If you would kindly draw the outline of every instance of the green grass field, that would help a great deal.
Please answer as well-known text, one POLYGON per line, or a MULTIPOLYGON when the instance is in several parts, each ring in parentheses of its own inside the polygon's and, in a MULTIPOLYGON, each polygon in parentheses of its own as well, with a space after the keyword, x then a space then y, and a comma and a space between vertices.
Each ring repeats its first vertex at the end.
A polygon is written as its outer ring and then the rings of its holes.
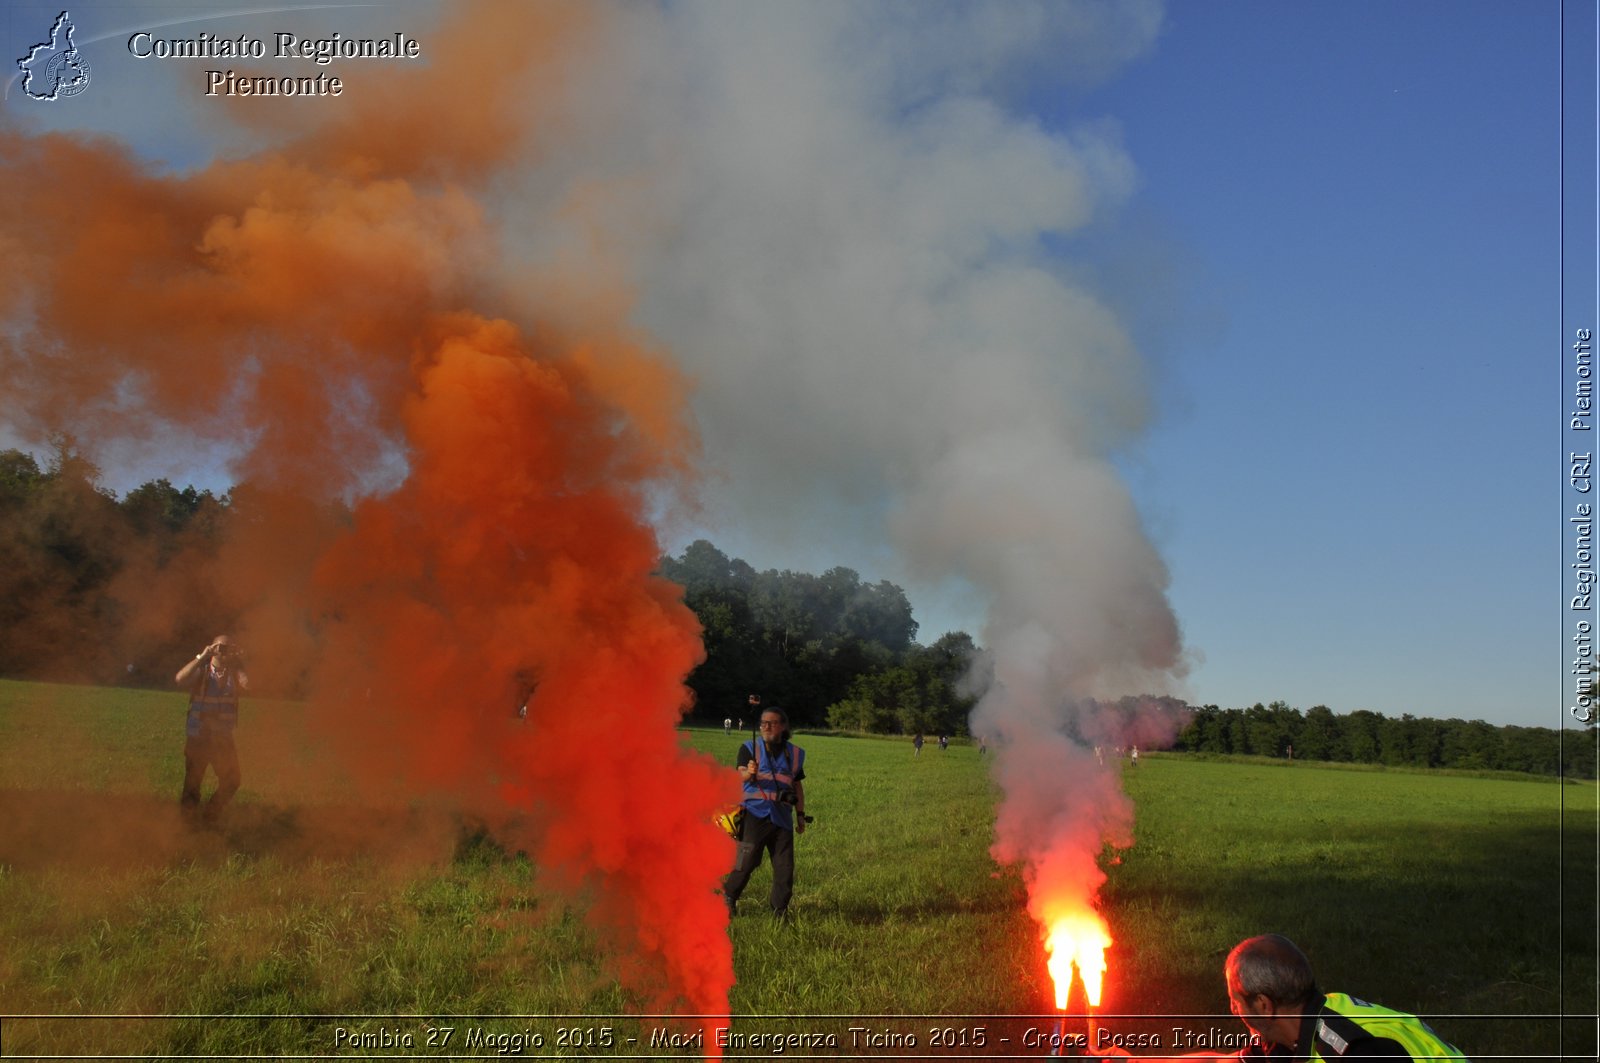
MULTIPOLYGON (((537 870, 441 808, 352 809, 326 788, 304 748, 297 704, 250 701, 238 736, 246 783, 223 831, 188 833, 176 825, 184 707, 182 695, 0 682, 0 1052, 6 1056, 122 1054, 146 1057, 644 1055, 653 1022, 622 994, 573 902, 543 889, 537 870)), ((1222 1017, 1112 1023, 1117 1029, 1241 1028, 1227 1016, 1220 962, 1239 938, 1273 929, 1295 938, 1316 962, 1323 986, 1425 1014, 1474 1057, 1595 1056, 1593 1019, 1559 1028, 1558 1013, 1595 1013, 1596 788, 1591 784, 1151 756, 1123 776, 1137 809, 1136 844, 1110 866, 1103 902, 1114 936, 1105 1012, 1222 1017)), ((1052 1009, 1049 981, 1019 875, 987 856, 995 796, 981 756, 967 744, 913 758, 907 741, 800 734, 808 753, 808 803, 818 822, 799 842, 793 921, 781 926, 759 913, 770 873, 759 871, 732 926, 738 980, 731 997, 735 1031, 836 1031, 843 1043, 823 1056, 875 1058, 954 1054, 1031 1055, 1020 1034, 1052 1009), (849 1026, 918 1037, 916 1047, 850 1047, 849 1026)), ((684 741, 731 764, 738 740, 716 731, 684 730, 684 741)))

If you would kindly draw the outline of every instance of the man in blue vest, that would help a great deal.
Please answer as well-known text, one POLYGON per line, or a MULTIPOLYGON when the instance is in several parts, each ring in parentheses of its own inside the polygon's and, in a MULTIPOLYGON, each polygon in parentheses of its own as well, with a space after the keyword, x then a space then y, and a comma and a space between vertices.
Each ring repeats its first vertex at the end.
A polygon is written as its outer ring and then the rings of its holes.
POLYGON ((794 869, 794 835, 805 830, 804 750, 791 743, 786 713, 778 707, 762 707, 759 724, 760 738, 741 746, 737 765, 743 779, 743 816, 738 835, 735 865, 724 881, 723 892, 730 919, 735 913, 737 901, 753 872, 760 866, 763 851, 770 852, 773 874, 770 902, 775 917, 786 918, 793 887, 794 869))
MULTIPOLYGON (((1462 1051, 1442 1039, 1419 1017, 1385 1008, 1345 994, 1319 991, 1309 959, 1288 939, 1276 933, 1249 938, 1236 946, 1226 960, 1225 974, 1231 1011, 1243 1021, 1254 1036, 1249 1044, 1233 1053, 1189 1053, 1180 1059, 1313 1061, 1347 1059, 1379 1059, 1402 1063, 1427 1060, 1467 1060, 1462 1051)), ((1096 1054, 1128 1056, 1127 1050, 1113 1045, 1090 1045, 1096 1054)))
POLYGON ((249 687, 242 654, 227 635, 220 635, 176 674, 175 682, 189 688, 189 705, 186 723, 185 776, 180 804, 187 818, 201 813, 200 790, 208 767, 214 769, 219 784, 204 808, 203 819, 213 823, 239 788, 241 778, 233 734, 237 722, 239 693, 249 687))

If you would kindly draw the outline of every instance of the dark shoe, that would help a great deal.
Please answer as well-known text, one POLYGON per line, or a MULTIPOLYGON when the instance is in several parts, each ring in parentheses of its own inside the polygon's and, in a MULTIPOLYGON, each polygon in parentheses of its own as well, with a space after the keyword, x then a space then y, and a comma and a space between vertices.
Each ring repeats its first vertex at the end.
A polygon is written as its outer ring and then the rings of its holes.
POLYGON ((781 923, 786 923, 790 920, 788 911, 785 907, 784 909, 773 909, 773 915, 775 920, 781 923))

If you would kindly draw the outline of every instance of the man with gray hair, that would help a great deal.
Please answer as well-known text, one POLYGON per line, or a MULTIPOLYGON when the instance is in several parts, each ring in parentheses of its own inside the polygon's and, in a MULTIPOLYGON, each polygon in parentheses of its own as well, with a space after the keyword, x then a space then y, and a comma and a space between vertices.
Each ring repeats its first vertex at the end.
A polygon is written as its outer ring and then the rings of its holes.
MULTIPOLYGON (((1355 1058, 1397 1061, 1467 1060, 1461 1051, 1441 1038, 1421 1019, 1341 993, 1324 993, 1318 987, 1310 961, 1293 942, 1279 934, 1266 934, 1241 941, 1226 958, 1225 973, 1230 1009, 1255 1034, 1250 1044, 1234 1053, 1191 1053, 1179 1059, 1316 1061, 1355 1058)), ((1098 1055, 1128 1056, 1127 1050, 1113 1045, 1089 1047, 1098 1055)))

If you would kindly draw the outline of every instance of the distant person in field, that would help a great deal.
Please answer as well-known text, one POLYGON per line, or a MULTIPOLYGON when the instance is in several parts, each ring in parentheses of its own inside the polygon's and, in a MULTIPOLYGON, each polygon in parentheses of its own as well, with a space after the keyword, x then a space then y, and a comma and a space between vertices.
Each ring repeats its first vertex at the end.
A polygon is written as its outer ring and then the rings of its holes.
POLYGON ((921 732, 917 732, 913 738, 914 756, 919 756, 924 743, 924 739, 921 732))
POLYGON ((1131 766, 1136 769, 1138 767, 1139 759, 1139 751, 1137 745, 1133 745, 1131 748, 1131 766))
POLYGON ((539 685, 528 670, 518 670, 514 676, 517 691, 515 699, 516 707, 515 714, 519 720, 525 721, 528 717, 530 703, 539 685))
POLYGON ((949 740, 947 735, 940 734, 938 741, 941 751, 947 750, 949 740))
MULTIPOLYGON (((1275 933, 1250 938, 1237 945, 1228 956, 1224 970, 1231 1009, 1254 1035, 1250 1044, 1232 1053, 1201 1052, 1171 1058, 1219 1060, 1271 1059, 1301 1061, 1360 1058, 1398 1061, 1467 1060, 1461 1050, 1441 1039, 1427 1024, 1414 1015, 1394 1011, 1342 993, 1324 993, 1318 988, 1309 959, 1288 939, 1275 933)), ((1102 1046, 1091 1044, 1091 1051, 1100 1056, 1130 1056, 1126 1050, 1108 1042, 1102 1046)), ((1157 1058, 1143 1053, 1138 1058, 1146 1060, 1157 1058)), ((1098 1031, 1095 1039, 1105 1039, 1104 1031, 1098 1031)))
POLYGON ((731 733, 733 726, 733 717, 725 717, 723 722, 725 734, 726 735, 731 733))
POLYGON ((187 816, 201 815, 207 823, 215 821, 239 788, 241 778, 234 738, 240 693, 249 687, 242 654, 228 635, 220 635, 176 673, 175 682, 189 689, 189 704, 186 724, 185 777, 179 805, 187 816), (214 770, 219 784, 202 811, 200 795, 207 768, 214 770))
POLYGON ((743 780, 743 816, 738 835, 735 864, 723 882, 723 894, 730 918, 735 915, 737 902, 754 871, 760 866, 763 851, 770 853, 773 877, 769 899, 772 912, 780 919, 787 917, 794 882, 794 837, 805 830, 804 750, 790 742, 787 714, 778 707, 766 707, 761 711, 758 738, 740 745, 737 766, 743 780))

